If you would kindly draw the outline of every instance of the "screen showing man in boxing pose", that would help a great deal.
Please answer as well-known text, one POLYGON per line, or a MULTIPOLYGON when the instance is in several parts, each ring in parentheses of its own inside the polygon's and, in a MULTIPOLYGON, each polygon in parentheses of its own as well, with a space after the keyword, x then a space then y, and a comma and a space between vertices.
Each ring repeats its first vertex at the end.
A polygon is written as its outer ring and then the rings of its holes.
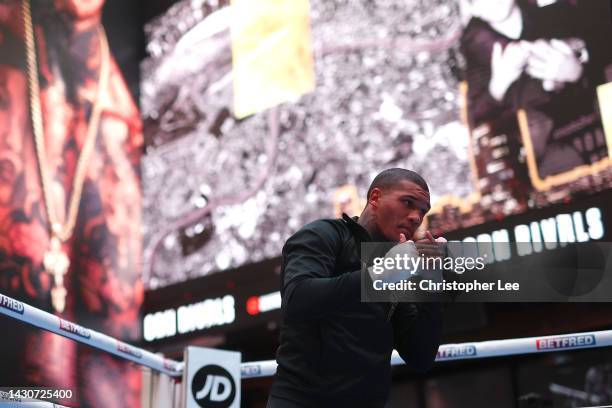
MULTIPOLYGON (((410 170, 395 168, 383 171, 373 180, 367 195, 367 204, 360 217, 317 220, 305 226, 288 239, 283 248, 281 282, 282 306, 282 322, 280 330, 280 345, 277 351, 278 370, 268 403, 269 408, 292 407, 384 407, 389 392, 391 376, 390 361, 392 350, 396 349, 409 367, 417 371, 425 371, 432 366, 441 340, 442 312, 440 303, 394 303, 388 302, 370 303, 362 302, 360 297, 362 264, 359 253, 362 242, 404 242, 412 238, 431 206, 428 186, 421 176, 410 170)), ((425 248, 425 242, 436 243, 428 231, 426 240, 417 241, 417 249, 425 248)))

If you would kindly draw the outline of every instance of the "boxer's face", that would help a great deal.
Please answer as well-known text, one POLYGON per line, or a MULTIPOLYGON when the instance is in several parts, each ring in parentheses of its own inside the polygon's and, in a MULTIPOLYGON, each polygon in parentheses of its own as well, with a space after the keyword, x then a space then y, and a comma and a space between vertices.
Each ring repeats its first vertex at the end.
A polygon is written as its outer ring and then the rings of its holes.
POLYGON ((376 215, 376 224, 379 231, 386 240, 391 241, 400 241, 400 234, 404 234, 407 239, 411 239, 423 220, 425 215, 430 210, 430 196, 428 192, 416 184, 407 180, 403 180, 396 186, 383 189, 376 188, 372 190, 369 203, 376 215))
POLYGON ((516 0, 470 0, 470 10, 472 15, 480 18, 490 23, 498 23, 506 20, 516 6, 516 0))
POLYGON ((85 19, 89 19, 98 15, 101 13, 101 9, 105 0, 55 0, 55 8, 59 11, 65 12, 74 18, 80 20, 85 19))

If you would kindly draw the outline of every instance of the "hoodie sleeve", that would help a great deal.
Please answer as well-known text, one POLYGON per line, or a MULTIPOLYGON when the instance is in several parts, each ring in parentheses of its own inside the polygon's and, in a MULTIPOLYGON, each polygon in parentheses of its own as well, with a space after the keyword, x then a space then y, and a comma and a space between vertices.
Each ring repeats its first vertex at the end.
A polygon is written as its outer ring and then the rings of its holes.
POLYGON ((335 270, 336 264, 336 259, 342 248, 342 242, 339 232, 332 226, 323 221, 318 221, 308 225, 289 238, 283 248, 282 255, 283 259, 282 284, 282 307, 286 318, 294 320, 309 320, 322 318, 331 311, 336 310, 343 305, 350 299, 359 301, 361 280, 360 270, 343 273, 336 276, 335 270))

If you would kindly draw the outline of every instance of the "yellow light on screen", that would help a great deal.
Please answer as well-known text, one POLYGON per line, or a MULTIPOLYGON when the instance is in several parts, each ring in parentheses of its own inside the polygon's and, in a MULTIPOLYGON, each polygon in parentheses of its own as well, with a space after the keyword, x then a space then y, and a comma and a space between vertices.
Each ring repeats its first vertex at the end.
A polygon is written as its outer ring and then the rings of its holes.
POLYGON ((598 86, 597 89, 598 98, 603 126, 607 144, 608 148, 608 155, 612 160, 612 82, 606 84, 598 86))
POLYGON ((309 0, 231 0, 233 16, 231 25, 233 68, 234 102, 235 117, 242 118, 285 102, 295 101, 303 94, 313 91, 315 86, 314 67, 310 30, 310 9, 309 0))

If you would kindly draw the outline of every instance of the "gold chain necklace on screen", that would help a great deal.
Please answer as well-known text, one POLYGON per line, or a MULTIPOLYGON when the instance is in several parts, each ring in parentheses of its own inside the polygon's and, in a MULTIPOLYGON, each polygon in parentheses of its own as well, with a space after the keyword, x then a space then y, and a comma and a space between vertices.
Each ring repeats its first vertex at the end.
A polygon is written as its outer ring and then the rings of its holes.
POLYGON ((50 238, 49 248, 44 256, 43 265, 45 272, 51 275, 53 279, 53 285, 51 289, 51 299, 54 310, 61 313, 64 311, 67 292, 64 283, 64 276, 67 272, 70 265, 70 260, 63 246, 72 236, 76 222, 88 163, 95 149, 95 142, 99 126, 102 108, 100 101, 100 93, 105 89, 108 82, 109 70, 109 53, 107 40, 102 27, 98 27, 101 55, 101 63, 97 89, 82 151, 78 159, 67 213, 62 224, 58 215, 59 208, 54 203, 51 188, 52 178, 48 167, 47 154, 45 146, 43 122, 40 98, 40 90, 38 78, 38 67, 32 18, 30 0, 22 0, 22 10, 25 33, 29 102, 32 128, 45 208, 47 215, 50 238))

